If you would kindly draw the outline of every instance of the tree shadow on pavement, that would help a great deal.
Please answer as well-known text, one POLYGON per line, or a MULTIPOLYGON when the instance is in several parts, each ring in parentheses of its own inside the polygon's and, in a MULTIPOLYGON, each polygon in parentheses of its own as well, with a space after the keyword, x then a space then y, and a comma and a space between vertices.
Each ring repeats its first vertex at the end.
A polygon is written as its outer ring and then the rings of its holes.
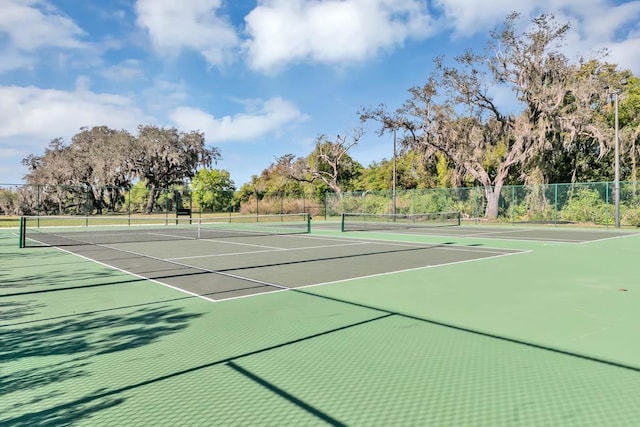
POLYGON ((69 381, 80 380, 90 384, 94 357, 129 350, 151 344, 168 335, 181 331, 202 314, 186 312, 183 308, 166 305, 150 306, 91 313, 41 322, 36 322, 0 327, 0 364, 7 367, 0 372, 0 401, 5 409, 0 411, 0 426, 38 426, 69 425, 89 417, 97 412, 122 403, 124 398, 97 395, 93 398, 79 398, 65 386, 69 381), (35 360, 45 362, 25 369, 35 360), (51 358, 51 363, 36 358, 51 358))

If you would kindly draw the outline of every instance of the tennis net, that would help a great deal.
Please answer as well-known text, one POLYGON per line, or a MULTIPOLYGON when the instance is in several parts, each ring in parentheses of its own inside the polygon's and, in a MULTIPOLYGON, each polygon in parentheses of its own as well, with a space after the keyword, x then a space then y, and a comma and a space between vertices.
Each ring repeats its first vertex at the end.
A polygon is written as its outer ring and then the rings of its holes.
POLYGON ((384 214, 362 213, 343 213, 341 217, 341 228, 342 232, 351 231, 385 230, 404 229, 427 227, 457 226, 461 224, 460 216, 460 212, 439 212, 435 213, 409 214, 384 214))
POLYGON ((22 216, 20 222, 19 247, 52 246, 63 246, 180 240, 208 239, 253 236, 294 234, 310 232, 310 215, 306 213, 288 214, 232 216, 209 218, 181 218, 70 216, 22 216))

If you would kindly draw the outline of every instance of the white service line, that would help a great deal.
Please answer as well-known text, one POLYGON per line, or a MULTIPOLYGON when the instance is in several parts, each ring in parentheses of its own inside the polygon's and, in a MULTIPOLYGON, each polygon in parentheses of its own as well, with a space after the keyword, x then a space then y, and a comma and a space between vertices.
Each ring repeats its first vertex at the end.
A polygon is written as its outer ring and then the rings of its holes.
MULTIPOLYGON (((361 237, 363 238, 353 237, 349 239, 362 241, 370 243, 383 244, 389 246, 397 246, 421 248, 421 247, 463 251, 479 252, 484 253, 495 253, 499 254, 504 253, 505 250, 514 250, 512 249, 505 249, 486 246, 482 248, 474 247, 473 248, 460 245, 447 245, 439 243, 404 242, 384 239, 369 238, 361 237)), ((415 236, 415 234, 402 234, 409 236, 415 236)), ((453 237, 451 236, 437 236, 440 237, 453 237)), ((400 233, 392 233, 396 235, 400 233)))
POLYGON ((364 245, 368 242, 355 242, 353 243, 348 243, 340 245, 334 245, 312 246, 307 247, 287 248, 279 248, 276 250, 269 250, 251 251, 230 253, 189 256, 182 257, 166 258, 167 262, 168 261, 204 258, 210 258, 230 256, 241 255, 246 255, 262 253, 280 252, 289 251, 294 251, 303 250, 342 247, 347 246, 364 245))
POLYGON ((254 244, 235 242, 224 240, 221 238, 214 238, 210 239, 204 238, 202 239, 197 239, 197 241, 208 243, 215 243, 217 244, 221 243, 233 245, 253 247, 271 249, 278 250, 282 248, 270 246, 254 244))
POLYGON ((463 235, 471 237, 484 235, 499 234, 504 234, 511 233, 524 232, 533 231, 533 229, 529 228, 525 229, 506 230, 498 231, 487 231, 475 233, 467 233, 463 235))
POLYGON ((187 236, 182 236, 171 234, 159 233, 155 233, 151 232, 149 233, 144 233, 150 235, 157 236, 166 237, 177 240, 197 240, 196 238, 187 236))
POLYGON ((220 275, 237 279, 250 282, 283 289, 290 289, 289 287, 255 279, 240 276, 229 273, 216 270, 208 269, 187 264, 175 261, 173 261, 137 252, 118 248, 107 245, 96 245, 103 247, 122 252, 128 253, 146 258, 153 259, 158 261, 165 262, 183 267, 202 271, 220 275))
POLYGON ((615 236, 607 237, 594 240, 583 241, 579 243, 581 244, 586 244, 603 241, 609 240, 626 238, 640 235, 640 233, 632 233, 634 234, 630 234, 615 236))
POLYGON ((293 290, 298 289, 302 289, 339 283, 350 281, 380 277, 400 273, 437 268, 466 263, 481 261, 497 258, 531 253, 534 251, 528 250, 524 251, 512 253, 502 254, 486 257, 451 262, 447 263, 432 265, 427 265, 425 266, 387 272, 370 275, 338 280, 291 288, 293 290))
MULTIPOLYGON (((578 240, 568 239, 558 240, 551 238, 530 238, 508 237, 495 237, 490 235, 483 237, 478 237, 468 234, 439 234, 425 233, 421 234, 413 233, 386 232, 382 231, 379 233, 383 233, 391 235, 412 236, 412 237, 419 236, 423 236, 447 238, 473 238, 491 240, 531 242, 548 242, 562 244, 580 244, 586 242, 583 240, 578 240)), ((370 240, 378 240, 373 238, 370 240)))
POLYGON ((216 302, 216 300, 211 298, 206 297, 186 290, 178 287, 173 286, 155 279, 152 279, 139 274, 134 273, 114 266, 100 261, 98 261, 80 254, 69 251, 60 247, 54 247, 57 249, 75 256, 121 272, 142 279, 176 290, 183 293, 203 299, 210 302, 216 302))

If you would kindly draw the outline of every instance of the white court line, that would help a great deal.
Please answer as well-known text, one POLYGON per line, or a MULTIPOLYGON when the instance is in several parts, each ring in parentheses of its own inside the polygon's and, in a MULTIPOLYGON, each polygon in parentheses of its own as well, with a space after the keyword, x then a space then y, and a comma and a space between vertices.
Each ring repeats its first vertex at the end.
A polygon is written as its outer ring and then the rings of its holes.
MULTIPOLYGON (((631 233, 633 234, 628 234, 615 236, 600 238, 600 239, 584 241, 580 242, 580 244, 587 244, 592 243, 609 240, 626 238, 640 235, 640 233, 631 233)), ((602 232, 605 233, 607 232, 602 232)))
POLYGON ((114 250, 139 256, 184 267, 220 275, 267 286, 270 286, 283 289, 290 289, 289 287, 256 279, 244 277, 221 271, 203 268, 179 262, 169 260, 128 250, 112 247, 108 245, 96 245, 98 246, 105 247, 114 250))
MULTIPOLYGON (((152 259, 184 267, 211 273, 272 287, 277 289, 272 291, 226 298, 218 300, 211 298, 153 279, 111 265, 58 247, 56 249, 84 259, 142 279, 147 280, 192 296, 197 297, 210 302, 217 302, 257 296, 283 291, 288 291, 332 284, 337 283, 383 276, 399 273, 421 270, 490 259, 514 255, 518 255, 533 252, 531 251, 524 251, 497 255, 473 259, 407 269, 350 278, 298 287, 293 288, 269 282, 244 277, 228 273, 194 266, 187 264, 148 255, 129 250, 122 249, 106 245, 94 245, 97 246, 152 259)), ((416 247, 420 247, 423 245, 412 245, 416 247)), ((411 245, 401 245, 404 246, 413 246, 411 245)), ((482 252, 478 250, 475 252, 482 252)))
POLYGON ((465 236, 472 236, 470 237, 477 236, 491 234, 503 234, 512 233, 523 232, 534 231, 534 229, 528 228, 524 229, 507 230, 499 231, 486 231, 477 233, 465 234, 465 236))
POLYGON ((430 269, 437 268, 466 263, 481 261, 503 257, 532 253, 534 251, 528 250, 518 252, 502 254, 491 256, 472 259, 439 264, 393 271, 345 279, 315 284, 292 288, 292 290, 299 289, 304 289, 318 286, 322 286, 356 280, 366 279, 385 276, 393 274, 430 269))
POLYGON ((486 240, 518 241, 525 242, 550 242, 562 244, 579 244, 586 242, 583 240, 574 240, 570 239, 558 240, 551 238, 522 238, 514 237, 516 238, 504 237, 475 237, 474 235, 466 234, 448 234, 420 233, 401 233, 395 232, 373 231, 374 232, 382 233, 391 235, 412 236, 412 237, 419 236, 430 237, 453 238, 474 238, 486 240))
MULTIPOLYGON (((187 236, 181 236, 172 234, 156 233, 144 233, 146 234, 164 237, 167 237, 178 240, 199 240, 195 238, 187 236)), ((133 242, 136 243, 138 242, 133 242)))
POLYGON ((278 250, 282 248, 270 246, 254 244, 235 242, 225 240, 222 238, 214 238, 206 239, 208 238, 203 238, 201 239, 196 239, 196 241, 199 241, 209 243, 222 243, 234 245, 254 247, 260 248, 264 248, 278 250))
POLYGON ((217 300, 207 297, 198 294, 178 287, 173 286, 155 279, 152 279, 139 274, 134 273, 114 266, 85 256, 80 254, 69 251, 60 247, 56 247, 54 248, 64 252, 78 257, 95 263, 135 277, 149 281, 172 289, 183 293, 203 299, 209 302, 216 302, 217 300))
MULTIPOLYGON (((520 250, 518 249, 508 249, 485 246, 482 248, 475 247, 466 249, 467 247, 463 245, 446 245, 439 243, 404 242, 401 241, 369 237, 354 237, 345 238, 345 239, 363 241, 371 243, 381 243, 393 246, 423 247, 428 248, 447 248, 450 250, 465 250, 475 252, 482 252, 485 248, 487 253, 500 253, 506 250, 520 250)), ((410 236, 414 237, 417 235, 415 234, 387 233, 392 236, 397 235, 410 236)), ((435 235, 429 234, 428 237, 465 237, 463 236, 457 236, 435 235)))
MULTIPOLYGON (((401 273, 416 271, 436 268, 459 264, 482 261, 497 258, 531 253, 534 251, 528 250, 518 252, 491 256, 467 260, 457 261, 446 263, 413 268, 393 271, 369 275, 331 281, 297 287, 292 287, 282 290, 286 290, 294 292, 300 289, 304 289, 346 282, 385 276, 401 273)), ((272 292, 267 293, 253 294, 227 298, 215 302, 219 303, 236 299, 252 297, 258 297, 272 292)))
MULTIPOLYGON (((339 237, 317 236, 311 235, 308 233, 300 233, 296 234, 287 234, 275 235, 275 237, 281 238, 310 239, 317 240, 338 241, 342 242, 350 240, 355 241, 359 241, 362 239, 354 239, 339 237)), ((214 238, 210 239, 199 239, 203 241, 214 242, 220 242, 232 244, 251 246, 261 247, 272 248, 272 247, 263 245, 255 245, 246 243, 242 243, 227 241, 220 238, 214 238)), ((275 249, 282 249, 277 247, 273 247, 275 249)))
POLYGON ((435 244, 409 244, 380 241, 371 242, 369 241, 359 241, 337 245, 327 245, 291 248, 279 248, 276 250, 250 251, 219 254, 213 254, 167 258, 167 261, 196 259, 207 258, 215 258, 220 257, 242 255, 249 255, 261 253, 279 252, 303 250, 310 250, 331 248, 372 244, 379 244, 385 246, 389 246, 404 247, 420 249, 439 249, 452 251, 456 251, 480 253, 502 254, 511 249, 502 250, 497 248, 493 249, 489 248, 469 248, 462 246, 454 246, 435 244))
MULTIPOLYGON (((563 244, 586 244, 599 241, 628 237, 640 234, 640 233, 634 233, 617 236, 599 238, 592 240, 566 238, 557 239, 549 237, 530 238, 510 237, 492 236, 499 234, 515 233, 522 232, 537 231, 540 229, 532 228, 519 228, 521 229, 497 231, 486 231, 481 233, 469 232, 445 234, 428 233, 400 233, 392 231, 376 230, 370 232, 378 232, 393 235, 414 236, 418 235, 448 238, 458 237, 465 238, 475 238, 493 240, 535 242, 549 242, 563 244)), ((579 230, 573 229, 568 231, 579 233, 601 233, 605 234, 609 231, 597 230, 579 230)), ((546 229, 550 231, 564 231, 560 229, 546 229)))
POLYGON ((340 245, 334 245, 312 246, 307 247, 287 248, 279 248, 276 250, 271 250, 251 251, 230 253, 189 256, 182 257, 166 258, 167 261, 180 260, 191 259, 220 257, 240 255, 251 254, 265 253, 278 252, 293 251, 314 249, 323 248, 331 248, 347 246, 364 245, 367 243, 365 242, 354 242, 340 245))
POLYGON ((460 245, 446 245, 437 243, 429 244, 422 244, 418 243, 412 244, 409 242, 404 243, 402 242, 390 242, 382 240, 371 242, 369 242, 378 244, 380 242, 385 242, 384 245, 389 246, 409 247, 414 248, 437 249, 456 251, 469 252, 490 253, 501 254, 507 251, 512 251, 511 249, 491 248, 482 248, 474 247, 472 248, 460 245))

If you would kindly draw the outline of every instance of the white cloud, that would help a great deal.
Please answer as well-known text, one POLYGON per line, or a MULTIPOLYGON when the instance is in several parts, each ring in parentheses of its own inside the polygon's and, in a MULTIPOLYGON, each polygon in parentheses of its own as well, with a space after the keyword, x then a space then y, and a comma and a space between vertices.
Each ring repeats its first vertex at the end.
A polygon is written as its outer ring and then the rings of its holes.
POLYGON ((19 69, 28 68, 32 67, 34 63, 34 59, 17 51, 13 49, 8 49, 1 53, 0 54, 0 73, 19 69))
POLYGON ((1 0, 0 5, 0 35, 4 35, 10 39, 13 47, 20 50, 33 51, 43 47, 74 48, 83 47, 83 43, 78 39, 83 35, 83 31, 70 19, 58 13, 56 9, 49 3, 43 0, 1 0))
POLYGON ((431 18, 424 2, 417 0, 331 0, 323 1, 301 0, 264 0, 251 12, 245 17, 247 31, 251 38, 246 43, 249 63, 252 68, 263 71, 272 71, 294 61, 309 60, 332 64, 366 60, 382 50, 398 46, 410 38, 422 39, 428 36, 433 31, 431 18))
POLYGON ((27 87, 11 86, 0 87, 0 147, 5 148, 7 140, 15 138, 38 139, 40 145, 46 144, 51 139, 57 137, 69 138, 84 126, 105 125, 116 128, 134 130, 138 124, 149 120, 128 98, 118 95, 93 93, 89 90, 87 80, 82 78, 78 80, 78 89, 72 92, 50 89, 43 89, 31 86, 27 87))
POLYGON ((637 22, 638 12, 640 8, 640 1, 629 1, 617 6, 612 4, 612 0, 521 0, 516 3, 511 0, 494 0, 490 2, 480 2, 465 0, 435 0, 434 5, 443 11, 443 19, 449 28, 459 35, 469 36, 479 33, 483 33, 502 23, 507 15, 513 11, 520 13, 525 20, 541 13, 552 13, 561 21, 571 21, 572 26, 581 34, 581 38, 586 39, 607 37, 612 38, 621 25, 630 22, 637 22))
POLYGON ((572 51, 584 52, 588 50, 595 51, 606 49, 611 54, 604 59, 609 62, 618 64, 622 68, 628 68, 636 73, 640 73, 640 25, 640 1, 633 1, 613 7, 608 7, 589 11, 579 18, 580 24, 573 30, 580 35, 569 45, 572 51))
POLYGON ((30 154, 40 155, 51 139, 62 137, 67 141, 83 127, 105 125, 117 129, 126 129, 134 133, 138 124, 143 124, 154 120, 147 116, 128 98, 118 95, 94 93, 89 88, 89 80, 85 77, 78 77, 75 91, 64 91, 34 87, 8 86, 0 87, 0 159, 2 163, 0 170, 0 181, 15 182, 27 171, 20 166, 20 160, 30 154))
POLYGON ((615 43, 608 46, 611 55, 607 58, 608 62, 618 64, 620 69, 631 69, 636 75, 640 74, 640 37, 615 43))
POLYGON ((141 64, 139 60, 133 59, 129 59, 117 64, 113 65, 103 70, 101 73, 102 76, 110 80, 128 81, 133 80, 140 76, 142 73, 141 64))
POLYGON ((611 57, 605 59, 636 71, 640 71, 640 54, 636 53, 640 38, 638 23, 640 19, 640 1, 632 1, 616 4, 610 0, 523 0, 516 3, 510 0, 496 0, 489 2, 478 2, 466 0, 436 0, 434 5, 443 11, 442 20, 448 28, 451 28, 455 36, 469 37, 478 34, 484 34, 500 25, 511 11, 516 11, 522 14, 522 26, 527 25, 530 19, 542 13, 552 13, 560 23, 569 22, 572 27, 567 34, 566 43, 562 49, 569 58, 576 59, 580 56, 590 57, 604 49, 611 51, 611 57))
POLYGON ((147 30, 155 49, 161 52, 173 55, 177 53, 182 49, 192 49, 203 55, 211 65, 222 65, 230 60, 232 50, 239 45, 239 39, 232 25, 219 16, 217 12, 221 7, 221 0, 137 0, 136 7, 138 25, 147 30))
MULTIPOLYGON (((443 21, 446 22, 446 26, 453 29, 455 35, 460 36, 471 36, 477 33, 486 34, 487 30, 493 28, 498 24, 504 21, 505 17, 512 11, 517 11, 521 13, 525 16, 529 16, 544 1, 536 0, 519 0, 515 2, 512 0, 472 1, 466 0, 435 0, 433 4, 444 12, 443 21)), ((558 0, 559 3, 564 0, 558 0)))
MULTIPOLYGON (((299 111, 296 106, 289 102, 280 98, 273 98, 264 102, 260 101, 259 108, 253 108, 247 113, 240 113, 233 116, 226 116, 217 118, 201 110, 188 107, 179 107, 172 112, 170 117, 177 127, 184 130, 199 130, 204 132, 208 142, 219 142, 245 140, 256 138, 277 131, 294 122, 305 120, 306 116, 299 111)), ((255 105, 255 101, 250 103, 255 105)))

